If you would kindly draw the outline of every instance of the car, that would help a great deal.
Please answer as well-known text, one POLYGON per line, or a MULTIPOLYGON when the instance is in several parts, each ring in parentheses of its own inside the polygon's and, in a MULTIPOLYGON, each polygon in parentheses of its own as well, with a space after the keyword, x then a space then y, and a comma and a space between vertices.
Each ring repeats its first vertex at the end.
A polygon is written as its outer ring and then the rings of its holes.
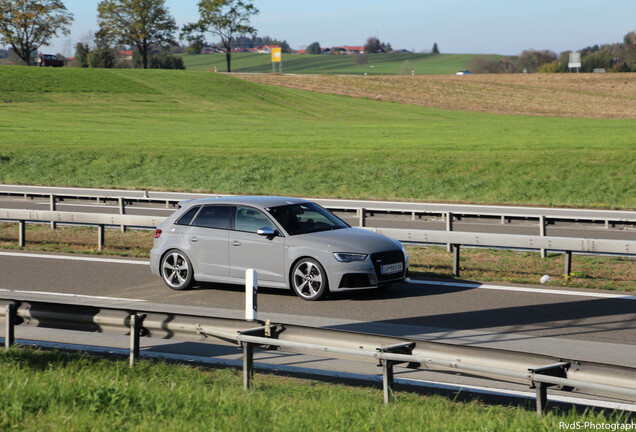
POLYGON ((150 252, 150 265, 152 273, 161 277, 167 286, 175 290, 185 290, 200 282, 244 284, 246 269, 257 270, 258 286, 293 290, 302 299, 311 301, 321 299, 330 292, 384 287, 405 280, 408 274, 409 258, 402 244, 397 240, 360 228, 354 228, 316 203, 305 199, 267 196, 234 196, 181 201, 179 209, 157 226, 153 246, 150 252))
POLYGON ((41 67, 63 67, 65 63, 61 60, 58 60, 55 55, 47 54, 39 54, 36 61, 37 65, 41 67))

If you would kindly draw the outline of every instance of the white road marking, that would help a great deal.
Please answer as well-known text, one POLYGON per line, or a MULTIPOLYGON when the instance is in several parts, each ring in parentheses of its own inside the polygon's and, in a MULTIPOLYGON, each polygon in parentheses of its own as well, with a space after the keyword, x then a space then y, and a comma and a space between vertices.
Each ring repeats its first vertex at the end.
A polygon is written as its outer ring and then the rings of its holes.
POLYGON ((103 300, 132 302, 145 302, 148 300, 138 299, 125 298, 102 296, 98 296, 75 294, 68 293, 46 292, 38 291, 16 290, 9 290, 0 288, 0 292, 14 293, 23 294, 29 294, 46 295, 58 297, 65 297, 85 299, 94 299, 103 300))
POLYGON ((29 253, 9 252, 0 252, 0 256, 26 257, 29 258, 55 259, 64 260, 85 261, 92 262, 111 263, 122 264, 145 265, 149 265, 149 261, 145 261, 124 259, 119 259, 96 257, 75 256, 61 255, 33 254, 29 253))
POLYGON ((415 280, 410 279, 408 283, 416 284, 431 285, 455 287, 475 289, 483 289, 503 291, 531 293, 550 295, 572 296, 613 299, 636 300, 636 295, 613 294, 607 293, 571 291, 567 290, 546 289, 527 287, 505 286, 491 285, 475 283, 445 282, 437 281, 415 280))

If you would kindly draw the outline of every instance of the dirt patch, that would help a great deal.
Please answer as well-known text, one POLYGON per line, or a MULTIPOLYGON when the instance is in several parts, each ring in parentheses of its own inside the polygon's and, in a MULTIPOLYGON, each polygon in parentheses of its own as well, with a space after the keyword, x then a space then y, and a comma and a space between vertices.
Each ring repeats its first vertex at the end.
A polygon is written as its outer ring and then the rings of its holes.
POLYGON ((636 73, 607 73, 603 74, 482 74, 461 76, 451 75, 381 76, 284 75, 264 74, 235 74, 239 78, 255 82, 360 98, 376 99, 437 108, 518 115, 627 119, 636 119, 636 73))

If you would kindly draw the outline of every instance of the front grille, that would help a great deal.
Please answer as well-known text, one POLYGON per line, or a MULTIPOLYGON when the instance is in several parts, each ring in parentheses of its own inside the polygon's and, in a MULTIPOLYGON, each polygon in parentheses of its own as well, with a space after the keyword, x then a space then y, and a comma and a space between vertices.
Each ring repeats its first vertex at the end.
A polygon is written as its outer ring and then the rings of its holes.
POLYGON ((371 259, 373 263, 376 275, 379 282, 398 279, 403 278, 405 270, 405 266, 404 253, 400 250, 394 250, 371 254, 371 259), (381 270, 382 265, 398 263, 401 262, 403 266, 402 272, 382 275, 381 270))

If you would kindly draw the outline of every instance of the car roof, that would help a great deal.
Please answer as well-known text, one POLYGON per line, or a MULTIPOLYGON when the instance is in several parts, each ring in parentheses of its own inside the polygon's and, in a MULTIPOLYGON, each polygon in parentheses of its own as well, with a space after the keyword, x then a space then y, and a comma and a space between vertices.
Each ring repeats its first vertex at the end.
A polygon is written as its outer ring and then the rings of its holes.
POLYGON ((180 203, 185 207, 190 207, 194 205, 217 204, 240 205, 245 205, 263 208, 274 207, 292 204, 304 203, 309 202, 308 200, 299 198, 274 196, 224 196, 222 197, 203 198, 180 203))

